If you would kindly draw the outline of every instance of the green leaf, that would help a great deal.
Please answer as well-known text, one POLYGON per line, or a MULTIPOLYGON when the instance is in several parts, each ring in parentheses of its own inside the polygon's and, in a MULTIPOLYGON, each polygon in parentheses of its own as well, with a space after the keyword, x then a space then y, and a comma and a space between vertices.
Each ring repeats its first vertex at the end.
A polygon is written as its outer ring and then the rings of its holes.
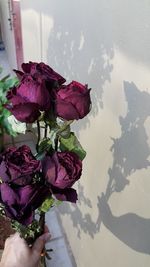
POLYGON ((51 197, 49 197, 43 202, 41 206, 38 210, 41 212, 41 211, 46 213, 47 212, 48 212, 51 207, 53 207, 56 201, 55 199, 50 196, 51 197))
POLYGON ((52 142, 50 138, 44 138, 44 140, 43 138, 39 144, 38 149, 38 153, 40 154, 46 151, 47 151, 51 150, 52 146, 52 142))
POLYGON ((15 76, 15 78, 12 78, 8 79, 9 75, 7 75, 7 76, 0 80, 0 105, 2 105, 6 103, 7 103, 7 101, 6 94, 9 89, 14 86, 18 84, 18 80, 15 76))
POLYGON ((1 80, 0 83, 0 87, 1 91, 2 91, 4 87, 4 84, 1 80))
MULTIPOLYGON (((5 210, 5 206, 1 203, 0 204, 0 216, 6 216, 5 210)), ((1 182, 2 182, 1 178, 0 181, 1 182)))
POLYGON ((63 137, 64 138, 68 138, 70 135, 70 126, 72 122, 73 124, 73 120, 67 121, 61 120, 57 120, 57 121, 59 128, 57 131, 57 135, 59 135, 63 137))
POLYGON ((17 133, 13 127, 12 126, 12 125, 9 120, 9 117, 11 117, 10 115, 11 113, 6 109, 2 107, 0 107, 0 123, 6 133, 12 136, 16 137, 17 133))
POLYGON ((0 80, 0 81, 4 83, 10 76, 10 74, 9 74, 5 76, 0 80))
POLYGON ((19 82, 17 78, 15 77, 13 78, 7 79, 4 84, 4 91, 7 91, 11 88, 19 84, 17 83, 19 82))
POLYGON ((0 65, 0 75, 2 73, 3 69, 0 65))
POLYGON ((10 116, 10 112, 6 109, 0 106, 0 124, 5 124, 4 120, 9 116, 10 116))
POLYGON ((86 154, 85 150, 82 147, 80 143, 77 138, 73 132, 71 132, 69 138, 64 138, 62 137, 59 139, 60 143, 60 150, 63 151, 69 151, 73 152, 77 154, 82 161, 85 158, 86 154))
POLYGON ((10 116, 11 115, 10 111, 2 107, 2 112, 4 117, 6 118, 10 116))
POLYGON ((14 137, 18 136, 17 135, 16 131, 13 130, 15 129, 13 129, 11 124, 9 122, 7 118, 4 118, 2 122, 2 124, 6 133, 9 135, 10 135, 14 137))
POLYGON ((4 85, 0 83, 0 105, 2 105, 6 103, 7 102, 6 93, 4 93, 4 86, 3 88, 4 85))
POLYGON ((66 139, 69 138, 71 131, 70 125, 66 126, 67 127, 63 130, 62 131, 58 131, 57 135, 59 132, 59 136, 61 136, 61 137, 66 139))
POLYGON ((11 220, 11 225, 14 230, 18 232, 19 232, 20 236, 25 239, 28 244, 30 245, 34 244, 33 243, 36 239, 36 238, 40 236, 42 232, 42 230, 40 226, 38 221, 34 220, 30 225, 26 226, 21 224, 17 221, 13 220, 11 220))
POLYGON ((46 153, 44 152, 42 153, 36 153, 35 155, 36 159, 41 161, 45 156, 46 153))
POLYGON ((13 131, 17 133, 20 133, 25 134, 26 130, 26 123, 23 123, 17 120, 14 115, 10 115, 12 116, 8 116, 6 120, 7 120, 8 124, 10 124, 12 128, 13 131))

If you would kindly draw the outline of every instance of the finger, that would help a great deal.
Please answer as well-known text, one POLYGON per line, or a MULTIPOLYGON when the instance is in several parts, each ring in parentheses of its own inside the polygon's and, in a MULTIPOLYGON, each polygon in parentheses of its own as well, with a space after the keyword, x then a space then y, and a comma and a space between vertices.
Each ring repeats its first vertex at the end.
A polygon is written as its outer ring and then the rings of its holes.
POLYGON ((5 243, 11 242, 10 241, 15 239, 19 237, 19 233, 16 232, 15 234, 12 234, 6 239, 5 243))
POLYGON ((49 233, 49 230, 47 225, 45 225, 44 228, 44 233, 49 233))
POLYGON ((46 234, 41 235, 35 242, 32 248, 33 253, 35 253, 40 254, 42 251, 46 242, 49 240, 50 240, 51 235, 48 233, 44 233, 46 234))

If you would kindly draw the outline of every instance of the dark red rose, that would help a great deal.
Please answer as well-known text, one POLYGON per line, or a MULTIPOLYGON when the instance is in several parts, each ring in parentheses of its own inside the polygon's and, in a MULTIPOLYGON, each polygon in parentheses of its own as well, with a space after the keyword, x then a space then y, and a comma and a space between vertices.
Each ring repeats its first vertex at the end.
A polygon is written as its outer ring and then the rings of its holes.
POLYGON ((47 89, 46 89, 44 81, 40 80, 36 80, 36 81, 30 76, 26 76, 22 81, 18 87, 15 87, 10 90, 7 95, 7 98, 9 102, 5 107, 20 121, 22 122, 31 123, 38 119, 40 115, 40 111, 45 111, 49 109, 51 104, 50 97, 50 95, 47 89))
POLYGON ((56 93, 56 114, 60 117, 66 120, 72 120, 77 119, 75 120, 81 119, 87 115, 89 113, 91 105, 90 93, 90 89, 87 88, 87 85, 83 85, 73 80, 70 84, 62 86, 56 93))
POLYGON ((51 67, 42 62, 40 63, 32 62, 28 62, 30 63, 24 63, 22 64, 22 68, 24 72, 22 72, 15 70, 16 73, 19 79, 24 77, 25 74, 30 74, 32 77, 37 79, 39 77, 47 83, 50 88, 52 88, 59 85, 63 84, 66 80, 59 74, 54 71, 51 67))
POLYGON ((33 223, 32 222, 34 218, 34 212, 43 202, 50 193, 48 187, 41 186, 36 184, 32 185, 27 185, 23 187, 12 187, 8 184, 7 183, 3 183, 1 184, 0 185, 0 202, 4 205, 4 209, 7 217, 9 217, 9 218, 17 221, 24 225, 29 225, 27 224, 33 223))
POLYGON ((23 186, 31 183, 35 174, 39 172, 41 168, 41 162, 35 159, 35 157, 33 156, 29 147, 25 145, 22 146, 18 148, 14 147, 13 147, 6 149, 6 150, 0 157, 0 178, 3 182, 7 182, 11 184, 15 184, 23 186))
POLYGON ((55 152, 52 157, 46 155, 44 159, 43 158, 42 164, 43 174, 47 183, 51 185, 53 193, 55 194, 57 198, 74 202, 76 202, 77 198, 77 194, 76 194, 74 189, 71 188, 74 183, 81 177, 82 169, 82 163, 81 161, 75 153, 71 152, 55 152))

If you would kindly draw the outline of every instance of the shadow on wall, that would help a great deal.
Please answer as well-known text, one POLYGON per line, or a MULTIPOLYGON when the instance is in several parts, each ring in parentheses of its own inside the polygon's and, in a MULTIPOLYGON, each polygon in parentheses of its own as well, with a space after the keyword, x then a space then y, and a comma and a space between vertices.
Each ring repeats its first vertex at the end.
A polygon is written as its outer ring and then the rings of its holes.
MULTIPOLYGON (((54 67, 61 72, 63 69, 63 75, 69 80, 78 80, 82 82, 87 83, 93 88, 92 95, 92 100, 93 106, 91 115, 95 116, 99 108, 103 108, 103 94, 104 86, 106 81, 111 82, 111 74, 113 67, 111 61, 114 55, 114 47, 117 47, 134 60, 139 61, 148 65, 150 61, 147 55, 147 51, 149 51, 150 39, 149 33, 150 21, 149 12, 150 8, 145 1, 130 1, 130 9, 127 1, 119 1, 114 6, 114 1, 95 1, 94 6, 92 1, 88 1, 88 5, 83 0, 79 7, 77 3, 68 3, 66 7, 64 3, 60 4, 58 11, 53 4, 51 13, 54 23, 53 28, 49 36, 47 57, 49 64, 54 64, 54 67), (68 10, 67 17, 65 11, 68 10), (70 12, 72 6, 73 12, 70 12)), ((149 166, 147 159, 149 155, 149 148, 147 142, 147 137, 144 126, 144 122, 150 114, 149 97, 148 93, 141 93, 134 84, 126 82, 124 85, 125 94, 128 105, 128 113, 125 119, 120 117, 120 122, 122 130, 122 134, 120 138, 113 141, 114 143, 111 149, 114 157, 113 166, 108 171, 109 181, 105 195, 105 200, 98 198, 98 217, 96 223, 89 213, 83 214, 80 205, 84 205, 92 209, 91 201, 84 195, 84 190, 80 183, 78 186, 79 198, 79 204, 72 206, 64 204, 60 208, 61 214, 68 215, 71 219, 74 227, 77 231, 78 239, 83 232, 93 237, 100 232, 101 221, 117 237, 131 248, 144 253, 149 253, 150 240, 149 227, 150 221, 133 214, 122 216, 119 228, 119 219, 118 222, 118 233, 111 220, 106 218, 108 213, 105 209, 108 200, 113 192, 121 192, 129 182, 126 177, 138 169, 145 168, 149 166), (142 141, 139 145, 139 134, 142 141), (121 227, 121 221, 125 223, 121 227), (136 225, 136 230, 132 228, 136 225), (126 236, 124 231, 128 231, 126 236), (124 227, 127 222, 128 226, 124 227), (133 147, 131 151, 131 143, 133 147)), ((87 117, 76 124, 76 130, 79 135, 81 129, 86 128, 90 122, 87 117)))
POLYGON ((96 222, 92 221, 91 215, 87 213, 87 214, 84 215, 80 209, 80 205, 83 204, 83 205, 89 207, 87 208, 92 208, 91 200, 89 198, 85 197, 84 190, 83 186, 79 183, 78 184, 78 189, 77 187, 78 197, 78 205, 74 204, 72 204, 62 203, 60 207, 59 206, 59 211, 61 215, 68 215, 70 218, 73 224, 73 227, 76 228, 78 238, 81 238, 81 233, 83 232, 91 236, 91 238, 94 238, 94 236, 97 232, 96 222))
POLYGON ((126 1, 122 0, 112 1, 100 0, 93 1, 91 0, 87 2, 86 0, 73 2, 68 0, 60 2, 59 6, 51 0, 50 10, 49 11, 53 20, 53 27, 50 32, 49 39, 49 45, 47 53, 48 62, 55 65, 58 70, 63 71, 64 76, 66 76, 68 80, 76 79, 82 82, 88 82, 90 86, 96 90, 94 100, 100 104, 102 101, 103 86, 106 81, 110 81, 110 75, 113 68, 111 61, 114 55, 114 47, 119 48, 125 54, 136 61, 141 62, 150 66, 150 55, 146 52, 149 51, 150 41, 149 28, 150 30, 150 18, 149 14, 150 10, 150 5, 147 0, 134 0, 126 1))
POLYGON ((49 64, 53 64, 56 69, 66 77, 67 83, 73 80, 76 80, 82 83, 87 84, 92 88, 91 92, 92 102, 92 109, 89 116, 84 118, 84 120, 79 120, 75 125, 75 130, 78 136, 79 136, 81 129, 86 129, 90 124, 90 115, 95 116, 97 115, 99 108, 103 108, 103 94, 105 82, 111 82, 111 74, 113 67, 111 61, 114 56, 113 40, 109 30, 109 28, 111 17, 109 16, 107 8, 104 2, 96 0, 93 6, 93 1, 73 1, 63 1, 59 5, 59 10, 53 3, 51 12, 54 24, 49 36, 48 42, 47 59, 49 64))
MULTIPOLYGON (((28 1, 28 3, 24 0, 24 6, 30 9, 36 10, 40 14, 42 27, 43 30, 42 35, 43 44, 42 50, 45 49, 45 42, 48 43, 47 54, 45 58, 48 63, 65 77, 67 78, 67 82, 73 80, 77 80, 83 83, 88 83, 93 89, 92 97, 93 99, 93 105, 92 114, 96 115, 99 107, 103 107, 102 95, 104 83, 111 80, 110 74, 113 68, 111 61, 114 55, 113 40, 110 25, 112 24, 111 19, 110 12, 104 0, 100 1, 96 0, 93 5, 93 0, 73 1, 67 0, 58 2, 50 0, 39 1, 37 6, 37 0, 28 1), (51 25, 47 25, 47 17, 51 19, 51 25)), ((86 118, 80 127, 88 125, 86 118)), ((43 51, 42 55, 45 55, 45 51, 43 51)))
POLYGON ((101 218, 101 220, 106 227, 121 241, 131 248, 139 252, 147 254, 150 254, 150 219, 148 219, 144 218, 132 213, 125 214, 121 216, 117 217, 113 216, 113 215, 107 202, 106 198, 103 193, 102 198, 99 198, 99 210, 101 218))
POLYGON ((98 217, 95 223, 90 214, 83 215, 80 209, 81 204, 87 205, 88 207, 92 208, 92 204, 90 200, 84 196, 83 186, 79 185, 79 205, 73 208, 69 205, 65 205, 60 208, 61 215, 68 214, 73 222, 73 225, 77 230, 78 237, 80 238, 81 232, 88 234, 93 238, 100 231, 101 223, 103 223, 114 235, 131 248, 139 252, 150 254, 150 219, 146 219, 134 214, 126 214, 119 217, 116 217, 112 215, 110 208, 107 202, 112 194, 115 192, 121 192, 129 182, 126 177, 130 175, 139 169, 149 168, 150 164, 148 158, 150 154, 150 149, 148 143, 147 144, 148 139, 144 125, 145 121, 150 115, 150 97, 149 93, 139 91, 139 90, 134 83, 124 82, 124 90, 128 107, 128 111, 125 118, 120 117, 120 123, 122 132, 120 138, 113 139, 114 144, 111 148, 113 155, 113 165, 108 171, 109 179, 105 195, 104 192, 100 198, 98 195, 98 217), (138 142, 140 137, 140 143, 138 142))
MULTIPOLYGON (((63 71, 63 75, 67 78, 67 81, 73 80, 77 80, 88 84, 93 90, 91 91, 93 104, 92 108, 91 115, 96 116, 99 108, 103 108, 103 94, 105 82, 111 82, 111 73, 113 69, 112 60, 114 56, 114 48, 116 47, 135 60, 143 62, 145 64, 149 64, 150 60, 147 56, 147 51, 149 51, 150 41, 149 29, 150 27, 150 19, 149 15, 150 7, 146 1, 135 0, 131 0, 129 5, 128 1, 119 0, 114 4, 113 0, 105 1, 107 0, 98 0, 94 1, 94 6, 92 0, 87 2, 86 0, 74 2, 68 0, 59 4, 59 8, 52 0, 50 13, 52 14, 53 23, 53 27, 50 33, 48 43, 47 59, 49 64, 54 64, 55 68, 61 72, 63 71)), ((76 125, 76 132, 79 135, 81 129, 87 128, 90 123, 89 118, 85 118, 83 121, 79 121, 76 125)))
MULTIPOLYGON (((77 80, 83 83, 88 83, 89 87, 93 88, 92 93, 92 99, 93 107, 91 113, 94 117, 98 112, 99 108, 103 108, 103 94, 105 82, 111 82, 111 73, 113 69, 112 60, 114 56, 114 48, 121 50, 126 55, 136 61, 150 66, 150 54, 148 53, 150 45, 150 36, 149 32, 150 26, 150 5, 148 0, 132 0, 128 1, 120 0, 112 1, 114 0, 95 0, 94 5, 92 0, 73 1, 67 0, 63 1, 43 0, 45 1, 35 0, 22 0, 22 4, 25 10, 35 10, 39 15, 41 30, 41 48, 43 60, 46 60, 50 65, 67 78, 67 82, 73 80, 77 80), (48 44, 46 56, 45 51, 48 44)), ((77 128, 78 136, 81 129, 88 127, 90 120, 86 117, 83 121, 79 121, 77 128)), ((31 27, 30 31, 33 32, 31 27)))
MULTIPOLYGON (((53 28, 49 36, 47 57, 50 64, 52 63, 57 69, 61 71, 68 81, 77 80, 83 83, 87 83, 93 88, 92 97, 93 107, 91 111, 92 115, 96 115, 99 107, 103 108, 102 94, 103 96, 103 86, 106 81, 110 82, 111 78, 110 75, 113 68, 111 61, 114 55, 112 36, 108 34, 109 28, 107 28, 109 24, 110 18, 108 15, 107 10, 104 6, 103 3, 99 4, 99 1, 95 1, 94 6, 92 1, 81 1, 80 3, 67 1, 67 5, 63 2, 59 5, 59 10, 55 7, 53 8, 52 13, 54 24, 53 28)), ((79 125, 81 129, 85 125, 88 119, 87 119, 79 125)))
POLYGON ((144 124, 146 120, 150 114, 150 94, 147 92, 140 92, 134 83, 124 82, 124 89, 126 100, 128 104, 128 110, 127 114, 125 118, 121 117, 120 118, 121 131, 122 131, 120 138, 113 139, 113 145, 111 148, 113 155, 113 166, 108 170, 109 180, 106 192, 107 201, 113 192, 121 192, 124 188, 130 182, 125 178, 139 169, 146 168, 150 165, 148 158, 150 154, 150 149, 148 143, 147 144, 148 139, 145 128, 144 124))
MULTIPOLYGON (((150 67, 150 54, 148 53, 150 44, 150 37, 149 33, 150 27, 150 4, 148 0, 126 0, 128 1, 120 0, 99 0, 95 0, 93 5, 93 0, 71 1, 67 0, 63 1, 43 0, 44 1, 36 0, 22 0, 24 9, 31 9, 46 16, 50 16, 53 20, 53 27, 51 32, 50 25, 45 25, 45 28, 50 31, 50 44, 47 55, 52 65, 56 56, 56 64, 59 70, 62 70, 57 61, 58 58, 61 66, 64 66, 66 71, 67 69, 65 55, 68 60, 68 56, 63 51, 69 52, 70 56, 70 50, 66 50, 66 47, 70 49, 69 42, 71 35, 74 42, 73 49, 80 48, 80 52, 84 53, 84 45, 88 45, 95 55, 95 50, 102 45, 106 55, 108 56, 112 55, 111 51, 114 47, 114 45, 120 48, 126 55, 139 62, 146 64, 150 67), (60 55, 59 60, 56 51, 60 55), (82 37, 82 42, 80 42, 80 37, 82 37), (89 34, 86 35, 88 29, 89 34), (89 38, 87 40, 84 36, 89 38), (64 39, 65 43, 62 43, 64 39)), ((82 64, 79 69, 82 69, 82 66, 86 66, 83 61, 80 60, 79 64, 82 64)), ((67 72, 67 76, 72 74, 67 72)), ((78 60, 74 60, 78 64, 78 60)), ((77 69, 74 69, 76 75, 76 73, 77 69)), ((86 51, 85 53, 88 57, 86 51)))
MULTIPOLYGON (((114 5, 114 0, 95 0, 93 5, 93 0, 73 1, 57 1, 47 0, 41 1, 37 6, 37 0, 30 0, 27 7, 35 10, 43 16, 50 16, 53 22, 53 28, 46 24, 43 24, 43 28, 48 34, 47 62, 54 68, 69 80, 77 80, 83 83, 88 83, 93 88, 92 95, 93 108, 91 112, 91 116, 96 116, 99 109, 103 107, 103 96, 104 86, 106 81, 111 82, 111 73, 113 69, 111 60, 113 59, 115 49, 119 49, 127 56, 136 62, 150 66, 150 53, 148 53, 150 45, 150 36, 149 32, 150 28, 150 3, 146 0, 116 0, 114 5)), ((138 251, 149 254, 150 240, 149 224, 149 219, 142 218, 135 214, 126 214, 118 218, 113 216, 107 203, 113 192, 121 192, 129 182, 126 178, 138 169, 147 168, 149 165, 148 159, 149 153, 149 148, 144 123, 150 114, 150 95, 145 92, 141 92, 134 83, 124 82, 124 90, 128 108, 126 118, 120 117, 120 123, 122 132, 120 138, 113 139, 113 146, 110 148, 113 155, 113 163, 112 167, 108 169, 109 180, 106 191, 102 198, 98 197, 98 217, 95 222, 89 213, 83 215, 81 207, 83 204, 89 208, 93 208, 90 200, 85 196, 84 189, 79 182, 79 205, 74 207, 64 203, 59 209, 62 215, 66 215, 70 216, 74 227, 77 231, 78 237, 84 232, 92 237, 99 233, 102 221, 113 234, 130 247, 138 251), (115 220, 118 227, 115 226, 115 220), (136 224, 136 229, 133 228, 136 224)), ((90 124, 90 120, 86 118, 79 122, 76 129, 79 135, 81 129, 85 128, 90 124)), ((27 0, 23 0, 26 4, 27 0)))

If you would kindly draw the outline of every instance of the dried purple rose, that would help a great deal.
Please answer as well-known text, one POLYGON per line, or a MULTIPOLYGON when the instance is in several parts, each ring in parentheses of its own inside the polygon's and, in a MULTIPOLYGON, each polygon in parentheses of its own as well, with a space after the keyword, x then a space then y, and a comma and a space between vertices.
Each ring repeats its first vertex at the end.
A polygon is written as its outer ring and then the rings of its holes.
POLYGON ((31 123, 38 119, 40 115, 40 111, 45 111, 50 109, 51 103, 50 99, 50 95, 48 91, 45 86, 45 82, 41 80, 40 81, 36 80, 36 81, 30 76, 26 76, 23 80, 18 87, 15 87, 8 91, 7 98, 9 102, 5 107, 16 117, 16 119, 22 122, 31 123))
POLYGON ((57 116, 58 116, 66 120, 76 120, 81 119, 87 115, 89 113, 91 105, 90 93, 90 89, 87 88, 87 85, 83 85, 75 81, 72 81, 71 83, 67 85, 63 85, 56 93, 56 102, 55 106, 57 116))
POLYGON ((14 147, 7 148, 5 152, 1 155, 0 156, 0 178, 2 182, 6 182, 8 183, 15 184, 23 186, 31 183, 33 178, 35 174, 39 172, 41 168, 41 162, 35 159, 29 147, 25 145, 22 146, 18 148, 14 147))
POLYGON ((21 79, 25 77, 27 73, 27 75, 31 75, 34 79, 38 79, 39 77, 43 80, 46 81, 46 85, 48 85, 47 87, 50 89, 56 86, 61 85, 66 81, 61 75, 56 72, 49 66, 42 62, 41 63, 31 62, 31 61, 28 63, 23 63, 22 66, 23 72, 16 70, 15 71, 19 79, 21 79))
POLYGON ((48 187, 38 185, 38 184, 31 185, 27 185, 23 187, 12 187, 8 184, 7 183, 3 183, 1 184, 0 185, 0 203, 4 204, 4 209, 7 217, 9 217, 9 218, 17 221, 24 225, 29 225, 27 224, 33 223, 32 222, 34 218, 34 212, 43 202, 50 193, 48 187))
POLYGON ((81 177, 82 169, 82 163, 81 161, 75 153, 66 151, 68 152, 55 152, 52 157, 47 155, 43 160, 42 163, 43 174, 47 183, 51 185, 52 191, 58 199, 63 200, 71 201, 72 202, 76 202, 77 198, 77 195, 75 190, 71 188, 74 183, 81 177))

